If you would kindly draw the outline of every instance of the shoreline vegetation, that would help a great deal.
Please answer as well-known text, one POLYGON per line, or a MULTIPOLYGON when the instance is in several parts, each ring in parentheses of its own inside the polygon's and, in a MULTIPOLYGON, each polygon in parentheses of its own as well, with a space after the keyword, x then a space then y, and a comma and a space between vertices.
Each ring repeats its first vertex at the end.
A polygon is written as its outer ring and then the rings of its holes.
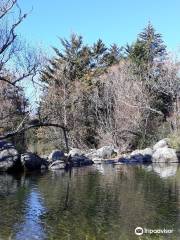
MULTIPOLYGON (((162 154, 161 148, 160 153, 164 159, 170 155, 174 160, 177 152, 178 157, 180 149, 180 79, 179 75, 180 65, 179 61, 175 58, 168 51, 161 34, 157 33, 150 21, 142 32, 138 34, 133 43, 122 47, 115 44, 108 46, 100 39, 90 46, 83 42, 83 37, 73 33, 69 39, 60 39, 60 47, 53 47, 54 53, 52 57, 46 57, 42 50, 36 49, 25 43, 17 33, 17 29, 28 15, 21 10, 17 0, 11 0, 0 3, 0 49, 0 134, 1 146, 4 141, 14 154, 22 155, 30 152, 27 158, 35 158, 38 163, 38 156, 49 154, 56 148, 68 154, 71 149, 82 149, 87 152, 98 152, 106 146, 111 146, 119 153, 131 153, 130 157, 135 152, 141 156, 143 151, 138 149, 148 149, 161 139, 169 139, 162 154), (30 88, 33 84, 37 88, 38 100, 35 110, 32 106, 32 99, 27 99, 24 84, 30 88), (13 144, 8 145, 7 140, 13 144)), ((7 160, 9 155, 2 151, 7 151, 6 147, 1 149, 0 162, 3 166, 4 153, 7 160)), ((123 155, 119 158, 125 158, 132 159, 123 155)), ((154 154, 152 149, 150 156, 154 154)), ((110 155, 109 160, 114 156, 110 155)))

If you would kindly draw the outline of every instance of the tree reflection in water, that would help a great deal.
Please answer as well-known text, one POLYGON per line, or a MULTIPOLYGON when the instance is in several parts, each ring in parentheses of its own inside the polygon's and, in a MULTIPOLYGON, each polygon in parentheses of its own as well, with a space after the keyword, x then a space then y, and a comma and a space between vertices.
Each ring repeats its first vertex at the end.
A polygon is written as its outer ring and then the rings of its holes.
MULTIPOLYGON (((97 167, 95 166, 72 169, 72 172, 57 171, 48 173, 43 175, 36 175, 24 176, 17 178, 7 175, 0 176, 0 212, 1 210, 0 224, 4 227, 0 229, 0 238, 5 239, 26 240, 41 239, 64 240, 68 239, 73 240, 132 240, 137 239, 134 233, 134 229, 138 226, 144 227, 152 229, 157 228, 165 228, 178 230, 180 223, 180 169, 178 165, 168 166, 169 168, 162 166, 131 166, 123 165, 114 167, 111 165, 102 165, 97 167)), ((171 239, 178 239, 178 232, 175 231, 171 239)), ((165 235, 160 239, 167 239, 165 235)))

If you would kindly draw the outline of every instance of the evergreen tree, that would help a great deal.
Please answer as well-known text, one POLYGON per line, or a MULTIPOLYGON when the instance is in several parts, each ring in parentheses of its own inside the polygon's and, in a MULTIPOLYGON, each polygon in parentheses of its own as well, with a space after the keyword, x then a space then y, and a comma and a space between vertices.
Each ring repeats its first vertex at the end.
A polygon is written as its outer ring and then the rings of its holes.
POLYGON ((83 42, 82 37, 74 34, 72 34, 69 41, 65 39, 60 39, 62 47, 63 47, 63 51, 61 53, 58 48, 53 48, 56 54, 55 60, 54 58, 53 61, 50 61, 51 67, 48 66, 48 69, 47 69, 49 73, 53 73, 59 68, 63 69, 63 73, 68 80, 73 81, 76 79, 81 79, 84 74, 89 70, 90 60, 90 51, 89 47, 84 45, 83 42))
POLYGON ((96 68, 101 68, 106 66, 106 62, 107 52, 108 49, 107 48, 101 39, 100 39, 95 43, 93 44, 91 52, 92 54, 92 60, 91 58, 92 62, 91 67, 96 68))
POLYGON ((150 64, 153 64, 154 61, 162 62, 164 60, 167 53, 166 51, 166 47, 162 39, 162 35, 156 32, 154 28, 150 22, 145 29, 139 35, 139 41, 144 49, 145 54, 144 59, 146 61, 150 64))
POLYGON ((107 62, 109 66, 116 64, 118 64, 122 56, 121 57, 122 48, 119 48, 117 44, 114 44, 110 46, 109 52, 107 58, 107 62))
POLYGON ((126 48, 126 51, 129 58, 130 59, 136 64, 139 69, 140 67, 142 71, 146 71, 152 67, 155 62, 159 68, 161 64, 165 59, 167 54, 166 49, 166 47, 162 39, 162 38, 161 34, 157 33, 156 32, 153 26, 152 26, 150 22, 145 29, 139 34, 136 42, 131 46, 128 45, 126 48))

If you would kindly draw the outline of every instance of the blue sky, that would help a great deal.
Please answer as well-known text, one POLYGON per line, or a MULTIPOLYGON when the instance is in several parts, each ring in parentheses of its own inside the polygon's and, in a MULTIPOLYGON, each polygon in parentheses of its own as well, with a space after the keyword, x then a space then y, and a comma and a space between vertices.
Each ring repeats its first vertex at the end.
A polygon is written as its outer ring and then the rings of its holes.
POLYGON ((119 44, 120 46, 135 41, 138 33, 147 25, 148 21, 151 21, 157 31, 161 33, 166 44, 169 50, 177 50, 180 46, 180 0, 108 0, 93 0, 89 1, 81 0, 19 0, 19 4, 23 10, 28 12, 32 10, 28 17, 19 28, 19 31, 26 40, 34 45, 40 44, 49 51, 50 46, 58 46, 58 36, 68 38, 70 34, 74 32, 83 36, 85 42, 90 44, 100 38, 109 45, 113 43, 119 44))

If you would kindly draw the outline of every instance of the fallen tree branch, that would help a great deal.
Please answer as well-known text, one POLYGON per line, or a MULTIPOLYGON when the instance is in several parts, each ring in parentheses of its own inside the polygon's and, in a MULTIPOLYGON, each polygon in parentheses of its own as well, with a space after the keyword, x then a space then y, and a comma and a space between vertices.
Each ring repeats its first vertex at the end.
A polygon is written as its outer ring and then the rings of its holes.
POLYGON ((49 123, 41 123, 41 122, 37 124, 32 124, 17 130, 9 132, 6 134, 2 136, 0 136, 0 140, 3 140, 8 138, 13 137, 17 135, 25 132, 33 128, 46 127, 52 127, 61 128, 63 130, 64 136, 66 147, 67 152, 69 152, 68 141, 67 135, 67 131, 69 131, 69 129, 65 126, 57 124, 49 123))
POLYGON ((46 127, 54 127, 61 128, 63 130, 68 131, 67 127, 66 127, 62 125, 50 123, 37 123, 39 124, 35 124, 29 125, 23 128, 15 130, 15 131, 8 132, 8 133, 2 136, 0 136, 0 140, 6 139, 17 135, 25 132, 33 128, 46 127))

